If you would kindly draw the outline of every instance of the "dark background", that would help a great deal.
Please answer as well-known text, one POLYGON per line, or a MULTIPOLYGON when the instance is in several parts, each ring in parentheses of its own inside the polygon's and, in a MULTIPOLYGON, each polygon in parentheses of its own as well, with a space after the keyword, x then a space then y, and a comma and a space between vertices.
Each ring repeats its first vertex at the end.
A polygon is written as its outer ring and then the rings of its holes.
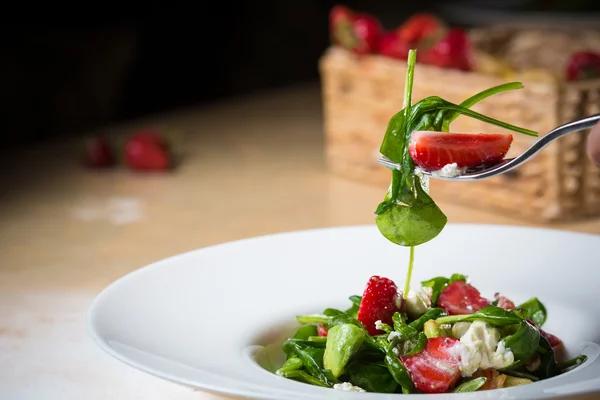
MULTIPOLYGON (((44 6, 21 4, 19 13, 4 12, 0 29, 0 77, 1 99, 0 142, 4 147, 69 135, 78 135, 122 121, 265 89, 318 80, 317 61, 328 45, 328 12, 337 1, 313 0, 266 0, 262 1, 160 2, 133 4, 84 3, 77 6, 53 4, 44 6), (37 18, 33 23, 27 7, 35 8, 37 18)), ((600 2, 579 0, 561 1, 500 0, 496 1, 443 1, 355 0, 343 2, 348 6, 375 14, 387 29, 399 24, 412 13, 419 11, 434 11, 454 25, 468 26, 505 19, 517 13, 537 12, 568 13, 600 9, 600 2), (459 7, 488 10, 487 17, 467 19, 459 7)))

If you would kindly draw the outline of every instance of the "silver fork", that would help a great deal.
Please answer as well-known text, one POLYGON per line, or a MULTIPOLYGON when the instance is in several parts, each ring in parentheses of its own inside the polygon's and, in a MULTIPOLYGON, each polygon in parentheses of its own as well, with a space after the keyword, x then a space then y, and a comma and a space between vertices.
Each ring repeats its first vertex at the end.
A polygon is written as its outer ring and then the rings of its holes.
MULTIPOLYGON (((450 181, 470 181, 483 179, 505 173, 515 168, 529 160, 553 141, 565 135, 590 128, 600 121, 600 114, 598 114, 570 122, 560 126, 549 132, 538 140, 530 147, 520 155, 514 158, 506 159, 494 165, 467 169, 464 173, 454 177, 440 176, 429 171, 421 171, 423 174, 433 178, 450 181)), ((391 161, 384 157, 377 159, 377 162, 390 168, 400 169, 400 165, 391 161)))

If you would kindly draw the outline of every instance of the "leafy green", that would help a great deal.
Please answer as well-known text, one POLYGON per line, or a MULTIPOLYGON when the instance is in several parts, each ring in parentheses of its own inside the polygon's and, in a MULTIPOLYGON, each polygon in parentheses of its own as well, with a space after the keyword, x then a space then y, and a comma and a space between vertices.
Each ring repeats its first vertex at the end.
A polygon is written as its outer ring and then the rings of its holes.
POLYGON ((302 361, 303 365, 307 372, 309 374, 326 386, 331 387, 337 382, 337 379, 328 371, 323 368, 323 356, 325 350, 321 347, 312 347, 318 343, 292 339, 286 341, 283 346, 284 351, 288 354, 293 354, 302 361))
POLYGON ((524 311, 526 314, 525 318, 529 319, 533 322, 540 327, 545 323, 547 316, 547 312, 545 307, 535 296, 517 307, 520 310, 524 311))
POLYGON ((329 320, 327 324, 327 328, 330 329, 335 326, 342 324, 352 324, 364 329, 364 325, 359 321, 357 319, 350 316, 346 314, 339 314, 329 319, 329 320))
POLYGON ((314 325, 306 325, 301 327, 300 327, 293 336, 294 339, 309 340, 307 339, 311 336, 316 336, 318 332, 317 331, 317 327, 314 325))
POLYGON ((329 322, 330 318, 326 316, 322 315, 301 315, 303 316, 298 316, 296 317, 297 321, 301 324, 326 324, 329 322))
POLYGON ((427 337, 424 332, 419 332, 417 338, 414 342, 412 348, 405 353, 404 356, 409 356, 417 354, 421 352, 425 346, 427 342, 427 337))
POLYGON ((579 365, 587 360, 587 356, 585 355, 581 355, 572 359, 561 362, 557 364, 557 367, 562 371, 560 372, 565 372, 569 370, 571 368, 579 365))
POLYGON ((349 297, 349 299, 352 303, 351 307, 345 311, 346 314, 356 319, 362 298, 362 296, 360 296, 354 295, 349 297))
POLYGON ((521 321, 518 329, 514 334, 505 338, 504 341, 506 348, 510 349, 514 355, 515 360, 528 361, 534 356, 539 345, 540 339, 540 333, 537 328, 526 321, 521 321))
POLYGON ((280 375, 286 372, 297 370, 302 368, 303 364, 301 360, 297 357, 295 356, 291 356, 293 357, 288 358, 284 364, 275 372, 279 375, 280 375))
POLYGON ((524 320, 516 314, 496 306, 490 305, 472 314, 456 315, 444 316, 436 319, 437 323, 441 324, 461 322, 472 322, 478 320, 483 321, 491 325, 498 326, 505 326, 522 323, 520 322, 524 320))
POLYGON ((382 235, 395 244, 413 247, 429 241, 438 235, 447 223, 447 218, 425 191, 420 180, 415 174, 415 164, 409 153, 408 146, 412 132, 420 130, 449 131, 449 124, 461 114, 494 125, 517 132, 537 136, 536 132, 494 119, 473 111, 467 108, 492 95, 522 87, 521 83, 511 83, 497 86, 476 94, 458 105, 436 96, 427 97, 412 105, 412 90, 416 57, 416 50, 410 50, 407 61, 407 70, 403 109, 390 118, 379 152, 390 160, 400 165, 399 169, 392 169, 392 180, 384 201, 380 203, 376 209, 376 223, 382 235))
POLYGON ((533 373, 535 375, 540 379, 544 379, 556 376, 562 372, 556 360, 554 352, 552 348, 547 339, 540 335, 540 340, 538 350, 541 356, 541 360, 540 367, 536 369, 533 373))
POLYGON ((342 311, 337 309, 332 308, 328 308, 323 311, 323 315, 327 316, 328 317, 333 317, 339 315, 344 314, 346 313, 342 311))
POLYGON ((486 377, 478 377, 480 378, 476 378, 468 380, 462 383, 456 387, 456 388, 452 391, 456 393, 469 392, 473 392, 478 390, 479 389, 486 383, 487 379, 486 377))
POLYGON ((385 365, 382 366, 374 363, 358 363, 353 363, 348 366, 345 375, 348 375, 348 380, 351 384, 362 388, 368 392, 385 393, 394 393, 399 385, 390 373, 385 365))
POLYGON ((330 387, 329 385, 312 376, 306 372, 302 370, 294 370, 290 371, 286 371, 279 374, 286 378, 293 379, 305 383, 317 386, 330 387))
POLYGON ((402 388, 402 392, 406 394, 413 393, 415 390, 414 385, 410 376, 408 372, 398 357, 392 352, 390 347, 390 351, 387 352, 385 356, 385 363, 390 373, 394 379, 402 388))
POLYGON ((417 319, 409 323, 408 325, 418 331, 423 330, 424 324, 429 320, 435 320, 438 318, 447 314, 446 310, 442 308, 432 308, 424 313, 424 314, 417 319))

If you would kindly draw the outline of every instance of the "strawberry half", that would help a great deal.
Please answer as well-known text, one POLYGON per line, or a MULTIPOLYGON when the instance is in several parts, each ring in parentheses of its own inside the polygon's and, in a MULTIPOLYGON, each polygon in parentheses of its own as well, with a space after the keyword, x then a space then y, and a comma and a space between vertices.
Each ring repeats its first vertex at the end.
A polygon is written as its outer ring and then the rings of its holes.
POLYGON ((470 284, 463 281, 455 281, 443 290, 439 296, 437 302, 438 306, 447 310, 450 315, 471 314, 491 304, 487 299, 483 298, 478 290, 470 284))
POLYGON ((369 334, 373 336, 385 333, 375 328, 375 323, 379 320, 384 323, 392 325, 392 317, 394 313, 400 311, 402 303, 402 296, 398 293, 398 289, 395 283, 391 280, 387 278, 378 276, 372 276, 369 280, 363 294, 357 315, 357 319, 362 322, 369 334))
POLYGON ((414 131, 409 142, 409 151, 412 158, 417 165, 423 169, 429 171, 439 170, 448 164, 456 163, 459 168, 468 167, 474 167, 487 164, 493 164, 502 160, 510 148, 513 138, 511 134, 505 133, 454 133, 427 131, 414 131))
POLYGON ((414 355, 399 357, 408 372, 416 388, 425 393, 442 393, 446 392, 453 387, 461 376, 460 367, 460 358, 459 353, 455 351, 456 347, 461 345, 460 341, 456 339, 447 337, 428 338, 423 351, 414 355))
POLYGON ((496 293, 495 297, 497 301, 497 306, 506 310, 509 311, 515 310, 516 308, 515 304, 511 300, 504 296, 502 296, 497 293, 496 293))

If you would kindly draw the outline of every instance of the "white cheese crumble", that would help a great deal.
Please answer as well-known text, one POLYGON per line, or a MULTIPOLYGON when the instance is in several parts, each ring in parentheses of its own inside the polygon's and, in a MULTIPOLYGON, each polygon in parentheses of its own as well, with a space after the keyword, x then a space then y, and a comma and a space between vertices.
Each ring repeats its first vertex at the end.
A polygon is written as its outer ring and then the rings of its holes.
POLYGON ((453 324, 451 329, 452 335, 453 338, 459 339, 463 336, 464 336, 467 331, 471 325, 471 323, 469 322, 458 322, 454 324, 453 324))
POLYGON ((456 162, 451 164, 446 164, 442 169, 434 171, 431 172, 432 176, 441 177, 449 177, 449 178, 458 176, 463 174, 466 172, 467 168, 459 168, 456 162))
POLYGON ((375 323, 375 328, 378 330, 383 330, 383 326, 384 326, 383 322, 381 320, 377 320, 375 323))
POLYGON ((432 288, 428 287, 422 287, 418 292, 410 291, 409 292, 405 300, 406 306, 406 311, 409 316, 414 319, 420 316, 426 312, 431 306, 432 288))
POLYGON ((393 331, 388 335, 387 341, 391 342, 397 337, 399 338, 401 336, 399 332, 393 331))
POLYGON ((505 348, 504 342, 500 342, 500 333, 498 329, 487 325, 484 321, 476 321, 471 323, 467 330, 460 338, 460 344, 453 349, 460 360, 460 369, 463 377, 470 377, 476 370, 491 368, 500 369, 505 368, 514 362, 514 355, 510 350, 505 348))
POLYGON ((357 386, 355 386, 348 382, 343 382, 345 383, 334 384, 334 389, 337 390, 353 392, 366 392, 365 390, 357 386))

